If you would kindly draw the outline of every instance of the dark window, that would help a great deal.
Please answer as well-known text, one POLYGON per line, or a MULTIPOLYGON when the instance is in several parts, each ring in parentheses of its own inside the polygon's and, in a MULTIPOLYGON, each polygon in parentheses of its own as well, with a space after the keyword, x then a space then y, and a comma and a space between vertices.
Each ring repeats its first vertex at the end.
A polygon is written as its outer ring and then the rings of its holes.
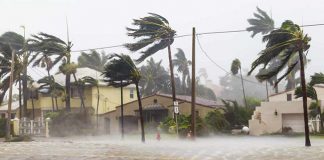
POLYGON ((287 94, 287 101, 291 101, 292 99, 292 94, 287 94))
POLYGON ((130 89, 130 98, 134 98, 134 89, 130 89))
MULTIPOLYGON (((80 96, 79 91, 78 93, 78 88, 76 86, 72 86, 74 87, 71 87, 71 97, 74 98, 79 98, 80 96)), ((81 88, 81 93, 83 93, 83 88, 81 88)))

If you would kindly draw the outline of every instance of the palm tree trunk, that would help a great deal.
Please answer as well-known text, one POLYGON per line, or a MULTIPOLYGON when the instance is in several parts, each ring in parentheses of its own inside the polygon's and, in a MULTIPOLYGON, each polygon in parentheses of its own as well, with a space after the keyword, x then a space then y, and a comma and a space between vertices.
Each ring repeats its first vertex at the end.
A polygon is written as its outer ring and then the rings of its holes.
POLYGON ((35 114, 34 103, 34 99, 33 95, 34 97, 33 92, 31 92, 32 97, 31 95, 32 105, 32 118, 34 121, 35 118, 35 114))
MULTIPOLYGON (((172 58, 170 45, 168 45, 168 52, 169 64, 171 77, 171 81, 172 95, 173 102, 177 101, 176 100, 176 96, 175 85, 174 76, 173 67, 172 58)), ((175 118, 175 114, 174 112, 174 116, 175 118)))
POLYGON ((269 103, 269 97, 268 86, 268 82, 267 81, 265 82, 266 86, 266 92, 267 100, 269 103))
POLYGON ((66 101, 65 99, 66 105, 66 111, 69 112, 71 111, 70 101, 71 89, 71 85, 70 80, 71 76, 70 74, 66 74, 66 79, 65 83, 66 87, 65 92, 66 90, 66 101))
POLYGON ((143 113, 142 104, 139 90, 138 83, 139 82, 135 83, 136 87, 137 96, 139 108, 140 121, 141 129, 141 139, 144 144, 145 142, 145 135, 144 126, 143 113))
POLYGON ((83 108, 85 112, 85 106, 84 102, 83 95, 80 88, 81 87, 77 80, 75 73, 73 73, 73 75, 74 79, 77 84, 77 89, 80 97, 81 105, 81 111, 83 108))
POLYGON ((19 84, 18 82, 19 88, 19 113, 20 111, 19 115, 19 119, 23 118, 22 117, 22 102, 21 97, 22 99, 21 90, 21 74, 19 74, 19 79, 18 77, 19 81, 18 80, 19 84))
MULTIPOLYGON (((27 104, 28 96, 27 98, 28 94, 27 81, 27 66, 24 65, 23 74, 23 78, 22 82, 23 88, 23 116, 26 117, 27 115, 27 104)), ((25 65, 25 62, 24 63, 25 65)))
POLYGON ((97 95, 98 93, 97 98, 97 113, 95 114, 97 114, 96 118, 97 126, 97 130, 98 132, 99 120, 98 118, 99 114, 98 110, 99 108, 99 99, 100 101, 99 88, 97 84, 97 95))
MULTIPOLYGON (((52 79, 50 75, 48 64, 48 63, 46 60, 47 66, 47 72, 49 79, 50 77, 51 83, 50 81, 51 85, 50 83, 51 87, 50 85, 51 88, 55 86, 53 86, 54 84, 54 82, 52 82, 52 79)), ((52 107, 52 111, 53 113, 55 109, 54 106, 54 98, 53 94, 51 94, 52 107)), ((54 88, 54 92, 55 94, 55 90, 54 88)))
POLYGON ((58 111, 58 105, 57 96, 55 96, 55 99, 56 111, 58 111))
POLYGON ((304 67, 303 56, 303 51, 301 50, 299 50, 300 69, 301 87, 302 87, 303 99, 303 106, 304 116, 305 134, 305 146, 311 146, 310 138, 309 137, 309 133, 308 118, 308 114, 307 99, 305 77, 304 67))
POLYGON ((124 138, 124 117, 123 102, 123 83, 124 82, 120 81, 121 87, 120 86, 121 96, 121 134, 123 140, 124 138))
POLYGON ((239 68, 240 70, 241 82, 242 86, 243 96, 245 104, 246 109, 248 106, 246 98, 244 85, 243 78, 241 70, 241 68, 239 68))

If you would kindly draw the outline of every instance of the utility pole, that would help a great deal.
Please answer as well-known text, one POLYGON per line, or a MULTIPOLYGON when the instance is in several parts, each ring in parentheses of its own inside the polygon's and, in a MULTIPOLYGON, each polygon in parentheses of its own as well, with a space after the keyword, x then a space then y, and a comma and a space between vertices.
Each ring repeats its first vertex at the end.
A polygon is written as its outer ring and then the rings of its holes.
POLYGON ((191 124, 192 138, 195 139, 196 133, 196 125, 195 127, 196 121, 196 116, 195 107, 196 99, 195 84, 196 80, 195 73, 195 42, 196 36, 195 27, 193 27, 192 34, 192 83, 192 87, 191 104, 191 124))
POLYGON ((11 138, 11 133, 10 135, 11 129, 11 113, 12 97, 12 91, 13 81, 13 77, 15 58, 14 60, 15 56, 15 52, 16 51, 12 50, 11 67, 10 75, 9 88, 9 93, 8 108, 7 113, 6 130, 6 139, 8 142, 11 138))

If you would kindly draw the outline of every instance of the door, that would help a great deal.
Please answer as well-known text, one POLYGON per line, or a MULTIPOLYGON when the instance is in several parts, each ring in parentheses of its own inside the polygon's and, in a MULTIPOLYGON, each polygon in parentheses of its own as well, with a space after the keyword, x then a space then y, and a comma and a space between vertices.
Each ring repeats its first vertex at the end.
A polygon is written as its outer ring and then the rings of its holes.
POLYGON ((301 114, 283 114, 283 127, 291 127, 293 132, 304 132, 304 121, 303 114, 299 113, 301 114))

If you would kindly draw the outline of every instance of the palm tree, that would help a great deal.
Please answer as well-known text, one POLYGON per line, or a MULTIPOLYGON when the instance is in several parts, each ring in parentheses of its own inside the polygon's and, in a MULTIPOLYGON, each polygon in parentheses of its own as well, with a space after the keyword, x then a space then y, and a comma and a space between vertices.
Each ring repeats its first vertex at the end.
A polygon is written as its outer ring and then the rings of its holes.
MULTIPOLYGON (((21 77, 22 76, 20 76, 24 69, 24 65, 21 58, 23 54, 24 39, 23 36, 13 32, 7 32, 0 36, 0 83, 1 81, 0 90, 0 104, 1 104, 3 100, 5 95, 9 88, 10 74, 11 74, 10 69, 11 64, 12 52, 15 51, 16 55, 14 58, 15 60, 15 64, 13 76, 13 80, 16 81, 20 81, 21 77)), ((24 107, 24 113, 26 113, 27 108, 24 107)), ((27 95, 25 91, 24 93, 24 98, 26 94, 27 95)))
POLYGON ((65 92, 64 87, 56 82, 55 81, 53 76, 47 76, 38 80, 37 83, 41 84, 41 86, 39 86, 39 90, 46 89, 47 91, 45 92, 52 95, 50 96, 55 98, 55 103, 56 111, 58 111, 58 104, 57 100, 58 96, 63 95, 61 94, 65 92))
MULTIPOLYGON (((39 38, 36 36, 32 36, 36 39, 31 39, 27 41, 27 43, 29 47, 29 49, 35 53, 31 59, 30 62, 31 64, 33 61, 33 67, 39 66, 43 68, 46 67, 48 77, 51 77, 50 71, 52 67, 52 61, 50 57, 48 57, 52 54, 46 52, 42 52, 41 47, 43 47, 39 45, 42 45, 40 41, 37 39, 35 38, 39 38)), ((48 78, 49 81, 50 79, 50 86, 54 86, 55 82, 55 79, 53 78, 48 78)), ((52 111, 54 111, 54 98, 53 94, 51 94, 52 106, 52 111)), ((53 88, 54 90, 56 89, 54 88, 53 88)))
POLYGON ((77 88, 78 93, 80 97, 81 104, 80 108, 84 110, 85 112, 85 105, 83 95, 83 91, 81 91, 81 88, 83 85, 81 80, 77 79, 76 74, 78 65, 73 62, 68 64, 64 59, 63 62, 59 68, 60 72, 64 74, 65 75, 73 75, 74 80, 74 84, 77 88))
POLYGON ((33 82, 34 84, 34 80, 32 79, 31 78, 28 82, 28 86, 29 94, 28 93, 30 100, 31 98, 32 106, 32 119, 35 120, 35 110, 34 99, 35 99, 37 95, 37 91, 38 89, 34 86, 33 82))
POLYGON ((100 72, 103 72, 104 68, 105 65, 108 60, 109 56, 110 55, 105 54, 105 52, 103 52, 100 54, 95 50, 91 50, 91 52, 89 53, 82 52, 81 54, 82 55, 78 57, 78 63, 79 67, 85 67, 93 69, 100 72))
MULTIPOLYGON (((307 93, 307 97, 313 100, 315 100, 315 103, 312 103, 309 108, 310 109, 311 109, 310 115, 314 115, 312 116, 315 117, 318 115, 320 120, 320 132, 323 128, 323 120, 321 114, 321 108, 320 103, 318 99, 317 93, 315 89, 311 83, 308 83, 306 89, 307 93)), ((301 87, 297 87, 295 90, 295 98, 299 98, 302 97, 303 94, 302 89, 301 87)), ((317 74, 316 72, 315 75, 317 74)))
POLYGON ((97 88, 97 99, 96 114, 96 121, 97 131, 98 129, 98 120, 99 116, 98 118, 99 112, 98 114, 99 104, 100 97, 99 86, 99 82, 98 80, 93 78, 89 76, 86 76, 81 78, 83 82, 87 85, 94 86, 97 88))
POLYGON ((140 69, 141 77, 142 77, 139 84, 141 87, 141 93, 146 96, 154 94, 160 91, 167 90, 169 89, 170 83, 170 77, 168 74, 168 73, 161 64, 162 62, 162 60, 155 62, 153 58, 150 58, 150 59, 146 61, 146 65, 142 66, 140 69))
POLYGON ((173 59, 173 62, 174 66, 178 68, 177 71, 182 74, 182 90, 183 94, 189 94, 190 92, 189 88, 190 84, 190 77, 189 66, 191 66, 192 62, 186 58, 186 57, 182 49, 178 48, 178 52, 175 55, 175 56, 177 58, 173 59))
POLYGON ((103 74, 106 79, 105 81, 109 83, 111 85, 117 87, 121 87, 126 86, 130 84, 135 84, 136 88, 137 96, 138 101, 140 118, 141 130, 141 138, 142 142, 145 142, 144 123, 142 109, 142 105, 139 88, 139 84, 141 77, 141 75, 135 64, 131 58, 129 56, 121 54, 122 55, 115 54, 110 57, 111 61, 106 65, 103 74))
POLYGON ((134 19, 132 24, 139 27, 135 29, 133 28, 126 28, 128 32, 127 35, 133 37, 134 39, 139 38, 141 39, 134 43, 129 43, 125 45, 129 50, 133 52, 140 51, 141 55, 136 61, 141 62, 145 60, 148 57, 163 49, 168 48, 168 54, 170 70, 171 77, 171 81, 172 93, 173 101, 176 101, 176 95, 174 78, 173 67, 171 52, 171 47, 170 47, 174 40, 174 37, 176 33, 169 25, 169 23, 167 19, 157 14, 153 13, 149 13, 149 16, 138 19, 134 19), (145 51, 144 48, 148 48, 145 51))
MULTIPOLYGON (((301 87, 302 85, 303 99, 304 120, 305 126, 305 146, 309 146, 311 145, 309 137, 308 117, 307 102, 306 88, 304 66, 304 52, 310 48, 309 42, 311 40, 309 36, 304 34, 302 29, 291 21, 287 20, 282 25, 280 29, 274 29, 270 34, 263 36, 263 41, 267 42, 266 49, 262 50, 259 57, 252 63, 252 67, 248 74, 250 75, 256 67, 263 64, 263 68, 267 68, 268 64, 272 59, 276 58, 280 58, 280 64, 276 67, 262 74, 259 74, 255 77, 261 81, 269 79, 283 70, 287 64, 290 58, 296 54, 300 55, 299 56, 300 69, 301 87)), ((293 70, 297 63, 289 65, 287 70, 278 80, 275 84, 276 85, 293 70)))
POLYGON ((239 73, 237 72, 240 72, 240 75, 242 87, 243 95, 245 106, 246 107, 248 107, 247 103, 246 98, 245 92, 243 79, 241 69, 241 63, 239 59, 234 59, 232 62, 231 67, 231 71, 234 76, 235 76, 239 73))
MULTIPOLYGON (((72 45, 71 41, 65 42, 59 38, 45 33, 40 33, 37 35, 33 35, 33 39, 30 41, 36 44, 33 45, 33 49, 49 57, 55 57, 55 58, 49 68, 50 69, 54 66, 58 64, 59 62, 63 62, 65 66, 66 69, 70 67, 67 66, 71 64, 71 49, 72 45)), ((71 96, 71 72, 64 72, 62 73, 66 73, 65 86, 66 98, 65 103, 66 101, 66 109, 69 113, 71 110, 70 98, 71 96)))
POLYGON ((263 35, 267 34, 273 30, 275 29, 274 24, 274 22, 272 18, 264 11, 257 7, 257 12, 259 13, 254 13, 255 18, 252 18, 247 20, 248 22, 251 26, 246 29, 247 31, 252 32, 252 33, 251 37, 253 38, 256 34, 260 33, 263 35))

